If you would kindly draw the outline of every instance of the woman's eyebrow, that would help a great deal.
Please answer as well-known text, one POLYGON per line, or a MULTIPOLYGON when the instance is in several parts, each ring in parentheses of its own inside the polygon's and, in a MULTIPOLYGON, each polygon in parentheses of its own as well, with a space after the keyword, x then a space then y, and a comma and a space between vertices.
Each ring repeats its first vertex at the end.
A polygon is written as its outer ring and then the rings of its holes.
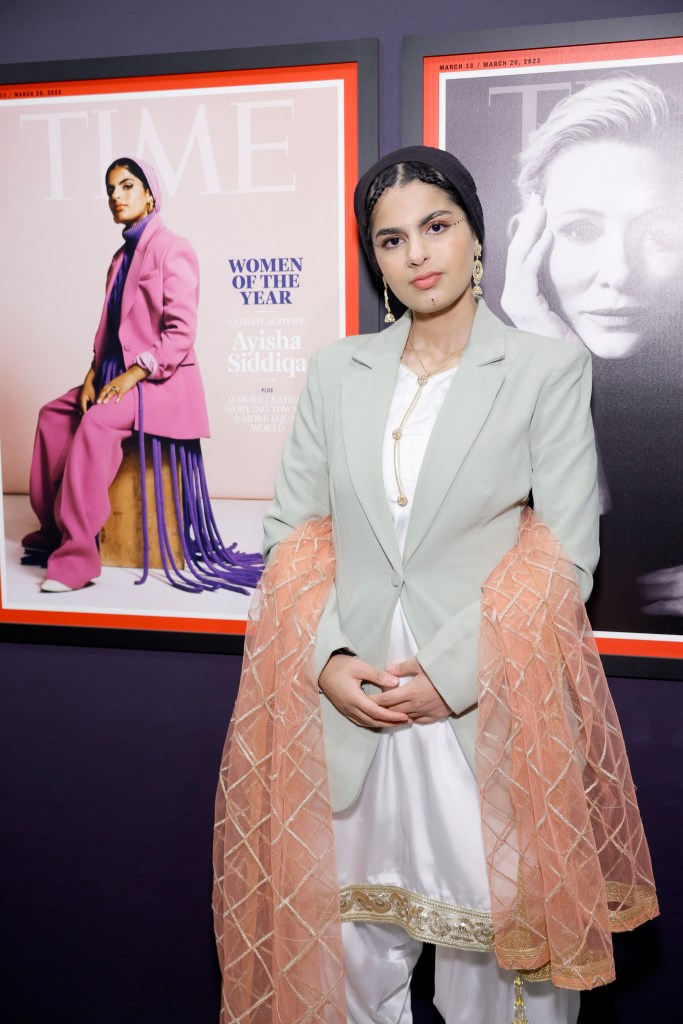
MULTIPOLYGON (((418 227, 424 227, 434 218, 438 216, 448 215, 452 215, 454 211, 445 209, 432 211, 418 222, 418 227)), ((376 237, 399 234, 406 230, 398 227, 390 227, 388 228, 381 229, 374 233, 376 237)))
POLYGON ((583 215, 604 217, 604 211, 596 207, 585 207, 578 206, 574 207, 566 207, 558 212, 558 216, 573 215, 583 215))
POLYGON ((452 215, 453 211, 449 210, 442 209, 433 211, 419 221, 418 227, 423 227, 427 225, 432 219, 436 217, 441 216, 448 214, 452 215))

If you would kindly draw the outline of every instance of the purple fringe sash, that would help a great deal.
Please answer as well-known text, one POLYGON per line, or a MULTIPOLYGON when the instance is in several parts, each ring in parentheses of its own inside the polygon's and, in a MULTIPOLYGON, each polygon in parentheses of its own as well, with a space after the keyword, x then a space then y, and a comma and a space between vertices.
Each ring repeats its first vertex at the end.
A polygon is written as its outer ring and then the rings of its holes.
MULTIPOLYGON (((245 594, 255 588, 263 571, 261 553, 238 552, 236 542, 226 547, 220 535, 209 497, 199 439, 177 440, 150 435, 151 440, 154 483, 154 494, 159 544, 164 573, 170 584, 183 591, 194 593, 223 589, 245 594), (174 506, 186 568, 184 572, 180 570, 173 555, 168 531, 162 481, 162 441, 166 441, 169 447, 174 506), (182 486, 182 502, 179 482, 182 486)), ((136 585, 144 584, 149 574, 149 539, 147 519, 148 500, 146 485, 146 466, 143 388, 138 383, 138 428, 143 534, 143 572, 136 585)), ((122 371, 121 360, 118 352, 112 352, 103 359, 98 375, 98 391, 122 371)))
MULTIPOLYGON (((178 568, 172 552, 167 525, 162 479, 162 438, 151 434, 155 502, 159 544, 164 573, 172 586, 187 592, 197 593, 223 589, 245 594, 256 587, 263 570, 262 554, 238 552, 236 541, 227 548, 220 535, 213 512, 206 482, 200 439, 182 440, 168 439, 174 506, 186 568, 185 574, 178 568), (178 478, 182 485, 182 503, 178 478)), ((139 406, 138 427, 143 527, 143 575, 134 583, 141 586, 149 576, 149 541, 147 519, 146 469, 143 391, 139 383, 137 387, 139 406)))

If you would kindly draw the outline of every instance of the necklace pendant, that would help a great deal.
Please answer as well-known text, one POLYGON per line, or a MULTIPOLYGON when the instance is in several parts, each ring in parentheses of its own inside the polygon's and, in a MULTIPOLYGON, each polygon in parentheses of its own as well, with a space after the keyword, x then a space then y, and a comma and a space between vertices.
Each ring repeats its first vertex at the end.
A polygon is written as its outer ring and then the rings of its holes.
POLYGON ((401 428, 397 428, 392 431, 392 437, 395 441, 399 441, 401 439, 402 433, 401 428))
POLYGON ((408 499, 404 494, 400 494, 397 499, 397 504, 401 507, 405 507, 408 503, 408 499))
POLYGON ((429 375, 421 375, 417 377, 417 382, 420 387, 424 387, 427 383, 429 379, 429 375))

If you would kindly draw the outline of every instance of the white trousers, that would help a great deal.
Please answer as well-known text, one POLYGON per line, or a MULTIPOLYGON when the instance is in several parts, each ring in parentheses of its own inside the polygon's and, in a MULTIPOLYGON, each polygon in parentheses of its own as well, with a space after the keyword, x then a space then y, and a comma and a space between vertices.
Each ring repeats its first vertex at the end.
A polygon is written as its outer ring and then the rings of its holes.
MULTIPOLYGON (((410 986, 413 969, 422 950, 422 943, 413 939, 398 926, 345 922, 342 926, 348 1024, 412 1024, 410 986)), ((493 954, 469 952, 435 946, 435 1006, 447 1024, 511 1024, 514 1016, 514 973, 500 969, 493 954)), ((531 1024, 576 1024, 579 1011, 579 993, 553 987, 549 981, 524 984, 526 1015, 531 1024)))

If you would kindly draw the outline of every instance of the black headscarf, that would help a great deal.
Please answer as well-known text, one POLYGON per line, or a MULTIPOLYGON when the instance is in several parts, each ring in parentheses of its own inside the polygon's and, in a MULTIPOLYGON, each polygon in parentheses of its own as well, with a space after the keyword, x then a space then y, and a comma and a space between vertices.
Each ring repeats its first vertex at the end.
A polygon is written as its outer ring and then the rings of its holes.
POLYGON ((373 164, 359 180, 354 193, 354 210, 362 242, 372 266, 376 268, 376 261, 364 222, 366 201, 371 185, 381 172, 397 164, 414 162, 423 164, 438 171, 455 190, 459 197, 459 203, 480 243, 484 242, 484 221, 483 212, 472 175, 456 157, 445 151, 437 148, 424 146, 409 146, 394 151, 386 155, 373 164))

